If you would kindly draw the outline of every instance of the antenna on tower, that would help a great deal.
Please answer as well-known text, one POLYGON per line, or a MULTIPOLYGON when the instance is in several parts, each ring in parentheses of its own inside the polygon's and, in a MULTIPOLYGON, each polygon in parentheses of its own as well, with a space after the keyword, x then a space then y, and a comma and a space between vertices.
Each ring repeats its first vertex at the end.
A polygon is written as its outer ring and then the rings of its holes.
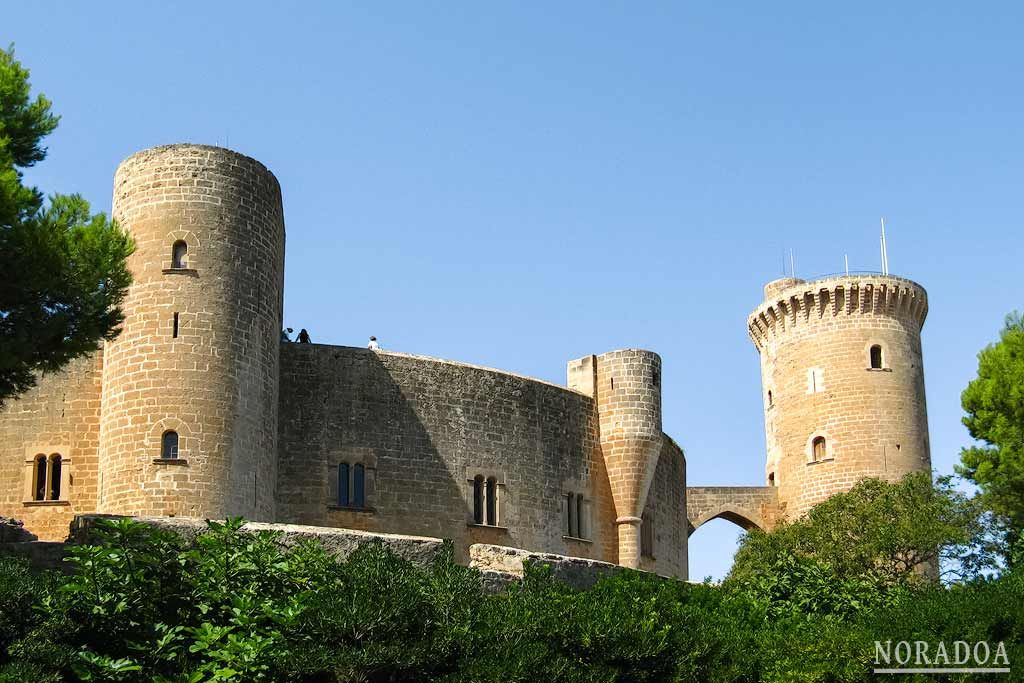
POLYGON ((848 254, 844 254, 844 258, 845 270, 847 276, 849 276, 849 271, 848 254))
POLYGON ((793 250, 791 247, 790 252, 790 259, 791 277, 795 278, 795 263, 793 250))
POLYGON ((885 276, 889 274, 889 268, 887 252, 884 217, 881 220, 881 234, 880 238, 881 256, 881 264, 882 272, 885 276))

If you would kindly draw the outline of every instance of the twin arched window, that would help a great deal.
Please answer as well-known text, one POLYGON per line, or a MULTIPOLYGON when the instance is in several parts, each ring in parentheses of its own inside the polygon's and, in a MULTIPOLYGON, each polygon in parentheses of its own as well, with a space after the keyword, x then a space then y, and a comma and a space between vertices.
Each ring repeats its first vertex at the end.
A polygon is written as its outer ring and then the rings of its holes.
POLYGON ((566 535, 573 538, 584 539, 589 538, 590 523, 589 516, 589 503, 582 494, 568 493, 566 497, 564 531, 566 535))
POLYGON ((188 248, 187 243, 183 240, 178 240, 172 245, 171 266, 172 269, 186 269, 188 266, 188 260, 187 256, 188 252, 188 248))
POLYGON ((61 496, 63 465, 63 457, 59 454, 53 454, 48 457, 42 454, 35 457, 33 468, 33 501, 56 501, 61 500, 61 496))
POLYGON ((498 484, 496 478, 492 476, 485 479, 482 475, 477 475, 473 481, 473 520, 475 524, 493 526, 498 526, 498 507, 497 503, 498 491, 498 484))

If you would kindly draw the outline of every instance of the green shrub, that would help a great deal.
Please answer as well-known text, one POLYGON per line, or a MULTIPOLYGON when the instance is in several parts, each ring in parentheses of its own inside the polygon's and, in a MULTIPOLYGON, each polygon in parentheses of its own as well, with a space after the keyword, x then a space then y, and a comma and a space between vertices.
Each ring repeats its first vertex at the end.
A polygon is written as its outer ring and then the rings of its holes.
POLYGON ((495 681, 740 682, 850 683, 870 680, 875 640, 1005 641, 1012 662, 1024 658, 1024 582, 1018 574, 946 588, 936 584, 893 586, 840 575, 811 558, 784 557, 769 571, 721 586, 689 584, 626 570, 580 592, 554 579, 546 566, 529 566, 524 581, 499 594, 484 593, 478 572, 456 564, 450 544, 429 567, 413 565, 376 543, 365 545, 340 564, 315 542, 283 547, 275 533, 240 533, 241 520, 209 523, 209 530, 190 542, 129 520, 106 523, 93 544, 74 549, 72 576, 34 575, 20 562, 0 560, 0 683, 8 681, 307 682, 495 681))

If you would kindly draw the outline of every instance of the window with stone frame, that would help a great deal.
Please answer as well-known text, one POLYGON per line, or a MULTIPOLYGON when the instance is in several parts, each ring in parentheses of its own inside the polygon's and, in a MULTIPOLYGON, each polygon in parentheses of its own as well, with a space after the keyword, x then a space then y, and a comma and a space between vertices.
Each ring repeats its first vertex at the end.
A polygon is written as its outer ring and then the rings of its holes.
POLYGON ((870 347, 869 352, 869 367, 872 369, 884 369, 883 360, 883 351, 881 345, 875 344, 870 347))
POLYGON ((655 538, 654 527, 654 515, 653 511, 643 512, 640 533, 640 553, 643 558, 655 559, 654 551, 655 551, 654 542, 655 538))
POLYGON ((329 485, 329 507, 369 511, 372 510, 371 494, 374 489, 373 483, 375 467, 371 467, 366 463, 356 460, 345 462, 340 462, 330 468, 329 485))
POLYGON ((484 526, 503 527, 503 493, 504 485, 496 474, 477 473, 468 481, 471 488, 472 516, 470 524, 484 526))
POLYGON ((26 501, 37 503, 68 501, 68 492, 67 488, 70 481, 69 460, 59 453, 54 452, 49 455, 39 453, 31 458, 26 464, 28 468, 27 481, 28 494, 26 501))
POLYGON ((811 449, 811 454, 812 462, 819 462, 825 460, 827 457, 827 443, 825 437, 821 436, 817 436, 812 440, 811 449))
POLYGON ((176 460, 180 457, 179 444, 180 442, 178 433, 173 430, 168 430, 163 433, 161 439, 161 459, 166 460, 176 460))
POLYGON ((568 538, 586 540, 591 540, 591 502, 584 494, 576 492, 569 492, 564 494, 562 502, 563 534, 568 538))
POLYGON ((183 240, 177 240, 172 244, 171 265, 171 269, 186 269, 188 266, 188 244, 183 240))

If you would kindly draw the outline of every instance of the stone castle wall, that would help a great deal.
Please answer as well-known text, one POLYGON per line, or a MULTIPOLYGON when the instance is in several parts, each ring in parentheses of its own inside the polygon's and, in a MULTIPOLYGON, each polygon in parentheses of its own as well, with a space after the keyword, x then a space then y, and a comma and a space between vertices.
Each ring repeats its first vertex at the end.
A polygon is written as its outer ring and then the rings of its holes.
MULTIPOLYGON (((321 525, 452 538, 461 559, 467 562, 469 545, 486 543, 615 562, 606 536, 615 534, 614 511, 601 455, 594 400, 576 391, 500 371, 409 355, 321 345, 284 344, 281 351, 282 373, 279 440, 278 518, 283 522, 321 525), (339 509, 332 481, 341 462, 366 467, 367 510, 339 509), (499 481, 499 519, 497 527, 473 524, 473 478, 479 474, 499 481), (590 518, 588 540, 568 538, 563 523, 567 492, 586 496, 590 518)), ((659 572, 685 576, 685 503, 681 505, 686 476, 681 451, 667 447, 669 453, 656 477, 650 504, 658 508, 656 534, 665 556, 655 561, 659 572)))
POLYGON ((69 525, 74 515, 95 512, 101 475, 98 466, 97 453, 99 434, 102 364, 103 355, 101 350, 91 356, 73 361, 60 372, 42 377, 34 388, 18 398, 9 400, 0 414, 0 516, 21 519, 30 531, 45 540, 61 540, 67 536, 69 525), (33 459, 39 455, 51 456, 55 454, 62 456, 63 480, 59 500, 33 501, 33 459))
POLYGON ((243 515, 251 519, 273 519, 274 504, 279 338, 283 298, 284 228, 280 189, 275 177, 258 162, 228 150, 198 145, 173 145, 146 150, 130 157, 119 166, 115 178, 113 215, 134 237, 137 247, 128 264, 135 279, 124 304, 126 319, 120 336, 106 346, 99 458, 103 476, 98 508, 105 512, 150 515, 208 516, 243 515), (179 459, 161 459, 161 437, 169 429, 179 434, 179 459), (180 240, 188 246, 183 268, 172 268, 172 248, 180 240))
POLYGON ((789 517, 797 517, 832 494, 849 489, 862 478, 874 476, 892 481, 911 471, 931 470, 920 331, 927 313, 927 297, 923 288, 908 280, 890 276, 844 276, 807 283, 789 278, 767 285, 766 300, 749 318, 749 332, 760 354, 768 451, 766 478, 778 488, 779 501, 789 517), (882 368, 871 368, 870 350, 875 344, 882 348, 882 368), (825 439, 825 457, 814 457, 813 440, 819 436, 825 439))

